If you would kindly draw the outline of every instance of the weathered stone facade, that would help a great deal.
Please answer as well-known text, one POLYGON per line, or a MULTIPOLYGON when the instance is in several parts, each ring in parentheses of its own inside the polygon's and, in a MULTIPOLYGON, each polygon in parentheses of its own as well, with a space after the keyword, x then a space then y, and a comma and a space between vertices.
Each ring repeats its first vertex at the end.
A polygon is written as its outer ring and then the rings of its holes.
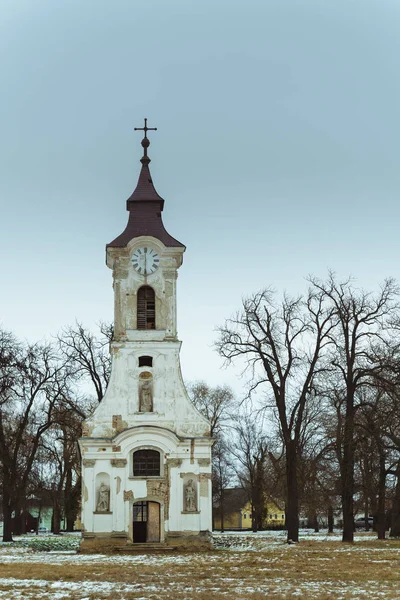
POLYGON ((208 421, 198 412, 190 401, 182 380, 179 355, 181 343, 177 336, 176 288, 177 272, 182 263, 184 246, 169 236, 159 224, 161 212, 151 212, 148 206, 158 203, 161 211, 164 201, 156 194, 149 176, 146 150, 138 186, 128 201, 130 220, 124 233, 107 247, 107 265, 113 270, 114 302, 114 338, 111 345, 112 359, 112 372, 105 396, 91 417, 85 422, 80 442, 83 474, 82 520, 85 525, 84 538, 124 536, 128 543, 153 540, 196 548, 208 546, 211 528, 211 441, 208 421), (155 325, 148 328, 138 327, 142 316, 138 292, 143 286, 154 291, 155 325), (150 250, 156 258, 152 272, 146 272, 146 263, 141 273, 134 258, 150 250), (147 223, 142 235, 132 217, 146 215, 147 223), (129 226, 136 234, 129 239, 129 226))

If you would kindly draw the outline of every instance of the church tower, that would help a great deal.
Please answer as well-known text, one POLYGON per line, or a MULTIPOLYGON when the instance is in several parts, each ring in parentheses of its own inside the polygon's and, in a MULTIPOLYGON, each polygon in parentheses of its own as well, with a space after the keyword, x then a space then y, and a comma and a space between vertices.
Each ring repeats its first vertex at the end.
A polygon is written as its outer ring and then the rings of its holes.
POLYGON ((211 506, 211 440, 209 423, 196 409, 189 399, 182 379, 179 356, 181 343, 177 336, 177 305, 176 290, 177 272, 182 264, 185 246, 166 231, 162 219, 164 201, 155 190, 149 168, 147 120, 145 118, 144 130, 142 164, 136 188, 127 201, 129 216, 125 230, 106 247, 106 263, 113 273, 114 305, 114 336, 111 344, 112 360, 111 378, 103 400, 85 423, 80 441, 83 480, 82 501, 83 551, 114 549, 119 546, 142 544, 164 544, 175 547, 209 548, 212 525, 211 506))

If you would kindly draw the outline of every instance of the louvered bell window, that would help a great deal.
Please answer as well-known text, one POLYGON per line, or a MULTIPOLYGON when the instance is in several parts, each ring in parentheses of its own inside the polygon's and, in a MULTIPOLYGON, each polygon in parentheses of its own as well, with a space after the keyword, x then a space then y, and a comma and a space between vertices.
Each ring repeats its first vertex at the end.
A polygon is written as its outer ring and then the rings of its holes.
POLYGON ((137 329, 142 330, 151 329, 155 329, 155 291, 149 286, 143 286, 138 290, 137 299, 137 329))

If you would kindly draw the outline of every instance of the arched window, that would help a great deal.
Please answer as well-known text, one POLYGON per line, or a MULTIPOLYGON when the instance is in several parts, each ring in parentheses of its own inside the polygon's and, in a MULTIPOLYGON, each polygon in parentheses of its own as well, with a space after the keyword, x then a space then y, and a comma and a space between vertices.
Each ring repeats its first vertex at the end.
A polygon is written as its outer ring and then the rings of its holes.
POLYGON ((139 450, 133 453, 133 476, 160 476, 160 454, 158 451, 149 449, 142 449, 144 450, 139 450))
POLYGON ((150 329, 155 329, 155 291, 149 286, 143 286, 138 290, 137 299, 137 329, 141 330, 150 329))

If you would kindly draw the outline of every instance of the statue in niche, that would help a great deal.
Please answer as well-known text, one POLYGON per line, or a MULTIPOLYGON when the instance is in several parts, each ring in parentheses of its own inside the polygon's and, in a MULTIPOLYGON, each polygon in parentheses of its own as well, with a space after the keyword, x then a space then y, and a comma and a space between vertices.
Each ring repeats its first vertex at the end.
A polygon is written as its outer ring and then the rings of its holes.
POLYGON ((151 374, 145 378, 141 377, 146 374, 142 372, 139 382, 139 412, 153 412, 153 404, 152 383, 151 374))
POLYGON ((99 488, 98 496, 98 500, 96 508, 97 513, 98 512, 108 512, 109 510, 109 487, 103 482, 102 482, 99 488))
POLYGON ((193 479, 189 479, 185 486, 185 511, 190 512, 196 511, 197 507, 196 506, 196 485, 193 479))

